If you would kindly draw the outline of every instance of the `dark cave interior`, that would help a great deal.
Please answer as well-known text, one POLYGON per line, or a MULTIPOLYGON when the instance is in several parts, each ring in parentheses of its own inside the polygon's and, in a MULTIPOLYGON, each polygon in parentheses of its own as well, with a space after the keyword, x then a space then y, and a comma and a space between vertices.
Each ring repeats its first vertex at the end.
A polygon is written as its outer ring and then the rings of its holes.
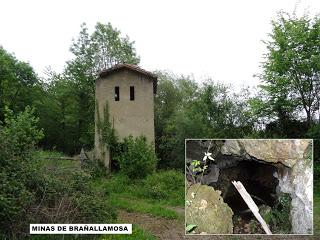
POLYGON ((287 167, 281 163, 271 163, 261 159, 257 159, 249 155, 231 155, 223 154, 220 150, 222 142, 216 141, 209 151, 208 141, 188 141, 186 149, 186 157, 187 161, 186 176, 189 183, 201 182, 201 184, 212 186, 216 190, 221 191, 221 195, 223 200, 232 210, 234 214, 232 219, 234 228, 233 229, 233 234, 263 234, 265 233, 260 224, 254 216, 249 208, 237 190, 232 183, 232 181, 240 181, 252 198, 260 210, 260 214, 265 213, 269 213, 269 221, 271 213, 273 219, 270 227, 272 231, 278 232, 282 232, 282 228, 285 224, 275 217, 280 213, 281 218, 290 225, 286 231, 289 232, 291 227, 289 216, 290 212, 290 205, 283 205, 280 199, 288 199, 291 203, 291 199, 288 194, 284 196, 279 189, 279 180, 275 176, 279 175, 282 176, 284 172, 291 172, 291 168, 287 167), (194 159, 202 159, 205 151, 211 152, 215 161, 201 161, 203 166, 208 165, 204 173, 198 171, 194 176, 191 164, 194 159))
MULTIPOLYGON (((253 217, 250 211, 246 211, 248 207, 236 189, 230 182, 234 180, 241 181, 244 186, 255 202, 259 206, 263 204, 272 207, 276 201, 277 195, 276 189, 278 184, 278 179, 274 177, 274 172, 277 171, 277 166, 261 161, 250 160, 228 159, 230 160, 216 158, 216 162, 212 164, 219 168, 219 174, 218 181, 209 183, 209 185, 220 191, 224 200, 232 209, 235 215, 240 215, 249 218, 253 217), (232 161, 233 163, 228 165, 225 161, 232 161), (223 160, 224 164, 220 164, 223 160)), ((213 168, 209 166, 209 171, 213 168)))

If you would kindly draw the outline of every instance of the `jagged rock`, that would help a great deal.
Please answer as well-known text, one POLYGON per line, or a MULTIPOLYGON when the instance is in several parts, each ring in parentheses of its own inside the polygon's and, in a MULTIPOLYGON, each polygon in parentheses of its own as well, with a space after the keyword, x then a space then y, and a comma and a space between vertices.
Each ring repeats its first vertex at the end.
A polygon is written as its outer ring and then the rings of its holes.
MULTIPOLYGON (((311 140, 305 139, 256 140, 254 139, 248 140, 243 139, 239 140, 230 140, 220 141, 219 153, 214 154, 215 162, 209 162, 209 170, 214 169, 213 171, 209 171, 203 178, 203 182, 215 186, 216 182, 220 184, 219 188, 222 192, 224 187, 228 187, 228 182, 224 180, 224 169, 232 168, 237 169, 238 164, 243 161, 258 161, 265 164, 266 167, 257 173, 266 181, 272 176, 265 176, 268 171, 263 171, 272 165, 275 169, 274 176, 279 180, 278 189, 278 193, 289 193, 291 198, 291 211, 290 215, 292 228, 292 233, 299 234, 307 234, 312 233, 312 224, 313 186, 312 159, 310 156, 311 140), (309 151, 309 156, 306 155, 309 151)), ((203 149, 194 147, 192 151, 196 152, 201 156, 203 149)), ((231 175, 238 176, 235 173, 231 175)))
POLYGON ((188 188, 186 198, 186 225, 193 224, 197 225, 196 232, 205 232, 209 234, 224 234, 233 233, 233 224, 232 219, 233 213, 231 209, 223 200, 221 196, 220 197, 221 192, 215 190, 211 187, 204 185, 200 185, 199 183, 193 185, 188 188))
POLYGON ((292 199, 291 204, 291 210, 290 214, 292 219, 292 232, 295 234, 308 234, 312 233, 313 224, 312 222, 313 216, 312 218, 313 210, 312 212, 313 200, 313 187, 312 160, 306 158, 297 162, 292 169, 291 172, 287 172, 284 174, 274 174, 279 180, 279 184, 278 186, 280 191, 285 193, 289 193, 292 199))
POLYGON ((312 184, 313 180, 312 167, 312 160, 306 156, 308 149, 311 145, 311 141, 307 139, 293 139, 291 140, 227 140, 221 149, 221 153, 228 155, 241 156, 245 159, 249 157, 257 159, 265 162, 274 163, 281 163, 288 167, 278 167, 278 171, 273 175, 279 179, 278 189, 284 193, 289 193, 292 199, 291 206, 292 232, 296 234, 307 234, 312 232, 312 204, 313 188, 312 184))
POLYGON ((244 158, 248 158, 252 157, 267 162, 275 163, 279 162, 289 167, 293 167, 295 163, 303 158, 304 153, 309 145, 310 141, 306 139, 293 139, 291 140, 281 139, 279 140, 226 140, 224 144, 221 149, 221 153, 227 155, 243 156, 244 158))
POLYGON ((202 177, 201 182, 203 184, 210 185, 208 184, 216 182, 218 181, 220 169, 215 165, 209 165, 208 172, 207 174, 202 177))
POLYGON ((237 140, 226 140, 224 144, 221 148, 221 153, 225 155, 231 155, 242 156, 244 154, 243 149, 237 140))
POLYGON ((310 142, 311 141, 303 139, 289 140, 285 140, 256 140, 255 141, 251 140, 240 140, 240 143, 243 147, 248 155, 252 156, 258 159, 261 159, 267 162, 280 162, 288 167, 292 167, 298 161, 302 159, 307 148, 310 142))

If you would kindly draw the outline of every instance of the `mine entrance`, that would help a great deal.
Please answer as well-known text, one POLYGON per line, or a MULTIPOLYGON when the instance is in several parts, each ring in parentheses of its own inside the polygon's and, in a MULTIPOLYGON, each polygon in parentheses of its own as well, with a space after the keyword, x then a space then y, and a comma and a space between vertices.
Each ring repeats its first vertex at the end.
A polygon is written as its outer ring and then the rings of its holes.
MULTIPOLYGON (((209 184, 217 190, 220 190, 224 200, 232 209, 234 213, 234 233, 251 233, 243 230, 244 226, 248 225, 250 221, 254 221, 256 219, 236 189, 232 184, 231 181, 235 180, 239 182, 240 180, 259 208, 263 206, 264 207, 272 208, 277 200, 277 193, 276 188, 278 184, 278 179, 273 175, 277 170, 277 166, 261 161, 232 159, 222 159, 221 162, 217 159, 215 168, 219 168, 219 174, 218 181, 209 184), (226 161, 232 163, 228 165, 226 161)), ((261 228, 257 233, 261 230, 264 233, 261 228)))

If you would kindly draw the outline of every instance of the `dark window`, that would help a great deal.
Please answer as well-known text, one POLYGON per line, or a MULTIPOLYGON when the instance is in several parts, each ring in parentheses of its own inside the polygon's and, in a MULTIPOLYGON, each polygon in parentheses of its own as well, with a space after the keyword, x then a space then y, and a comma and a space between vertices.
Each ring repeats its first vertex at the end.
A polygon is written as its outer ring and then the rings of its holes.
POLYGON ((134 86, 130 86, 130 99, 132 102, 135 98, 135 94, 134 96, 135 93, 134 90, 134 86))
POLYGON ((119 101, 120 99, 120 93, 119 86, 116 86, 115 89, 115 101, 119 101))

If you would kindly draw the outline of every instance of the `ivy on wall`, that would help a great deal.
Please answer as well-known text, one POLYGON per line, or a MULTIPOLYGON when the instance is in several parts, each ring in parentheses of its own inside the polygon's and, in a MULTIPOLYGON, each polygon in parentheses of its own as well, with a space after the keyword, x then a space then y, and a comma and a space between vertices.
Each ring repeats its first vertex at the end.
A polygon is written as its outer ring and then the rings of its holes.
MULTIPOLYGON (((102 149, 107 149, 111 151, 111 153, 115 151, 118 145, 118 138, 116 134, 115 130, 110 120, 109 107, 108 102, 105 103, 103 119, 101 118, 99 108, 98 102, 96 100, 97 118, 96 122, 99 140, 99 144, 104 148, 102 149)), ((102 150, 102 155, 105 156, 106 152, 102 150)))

